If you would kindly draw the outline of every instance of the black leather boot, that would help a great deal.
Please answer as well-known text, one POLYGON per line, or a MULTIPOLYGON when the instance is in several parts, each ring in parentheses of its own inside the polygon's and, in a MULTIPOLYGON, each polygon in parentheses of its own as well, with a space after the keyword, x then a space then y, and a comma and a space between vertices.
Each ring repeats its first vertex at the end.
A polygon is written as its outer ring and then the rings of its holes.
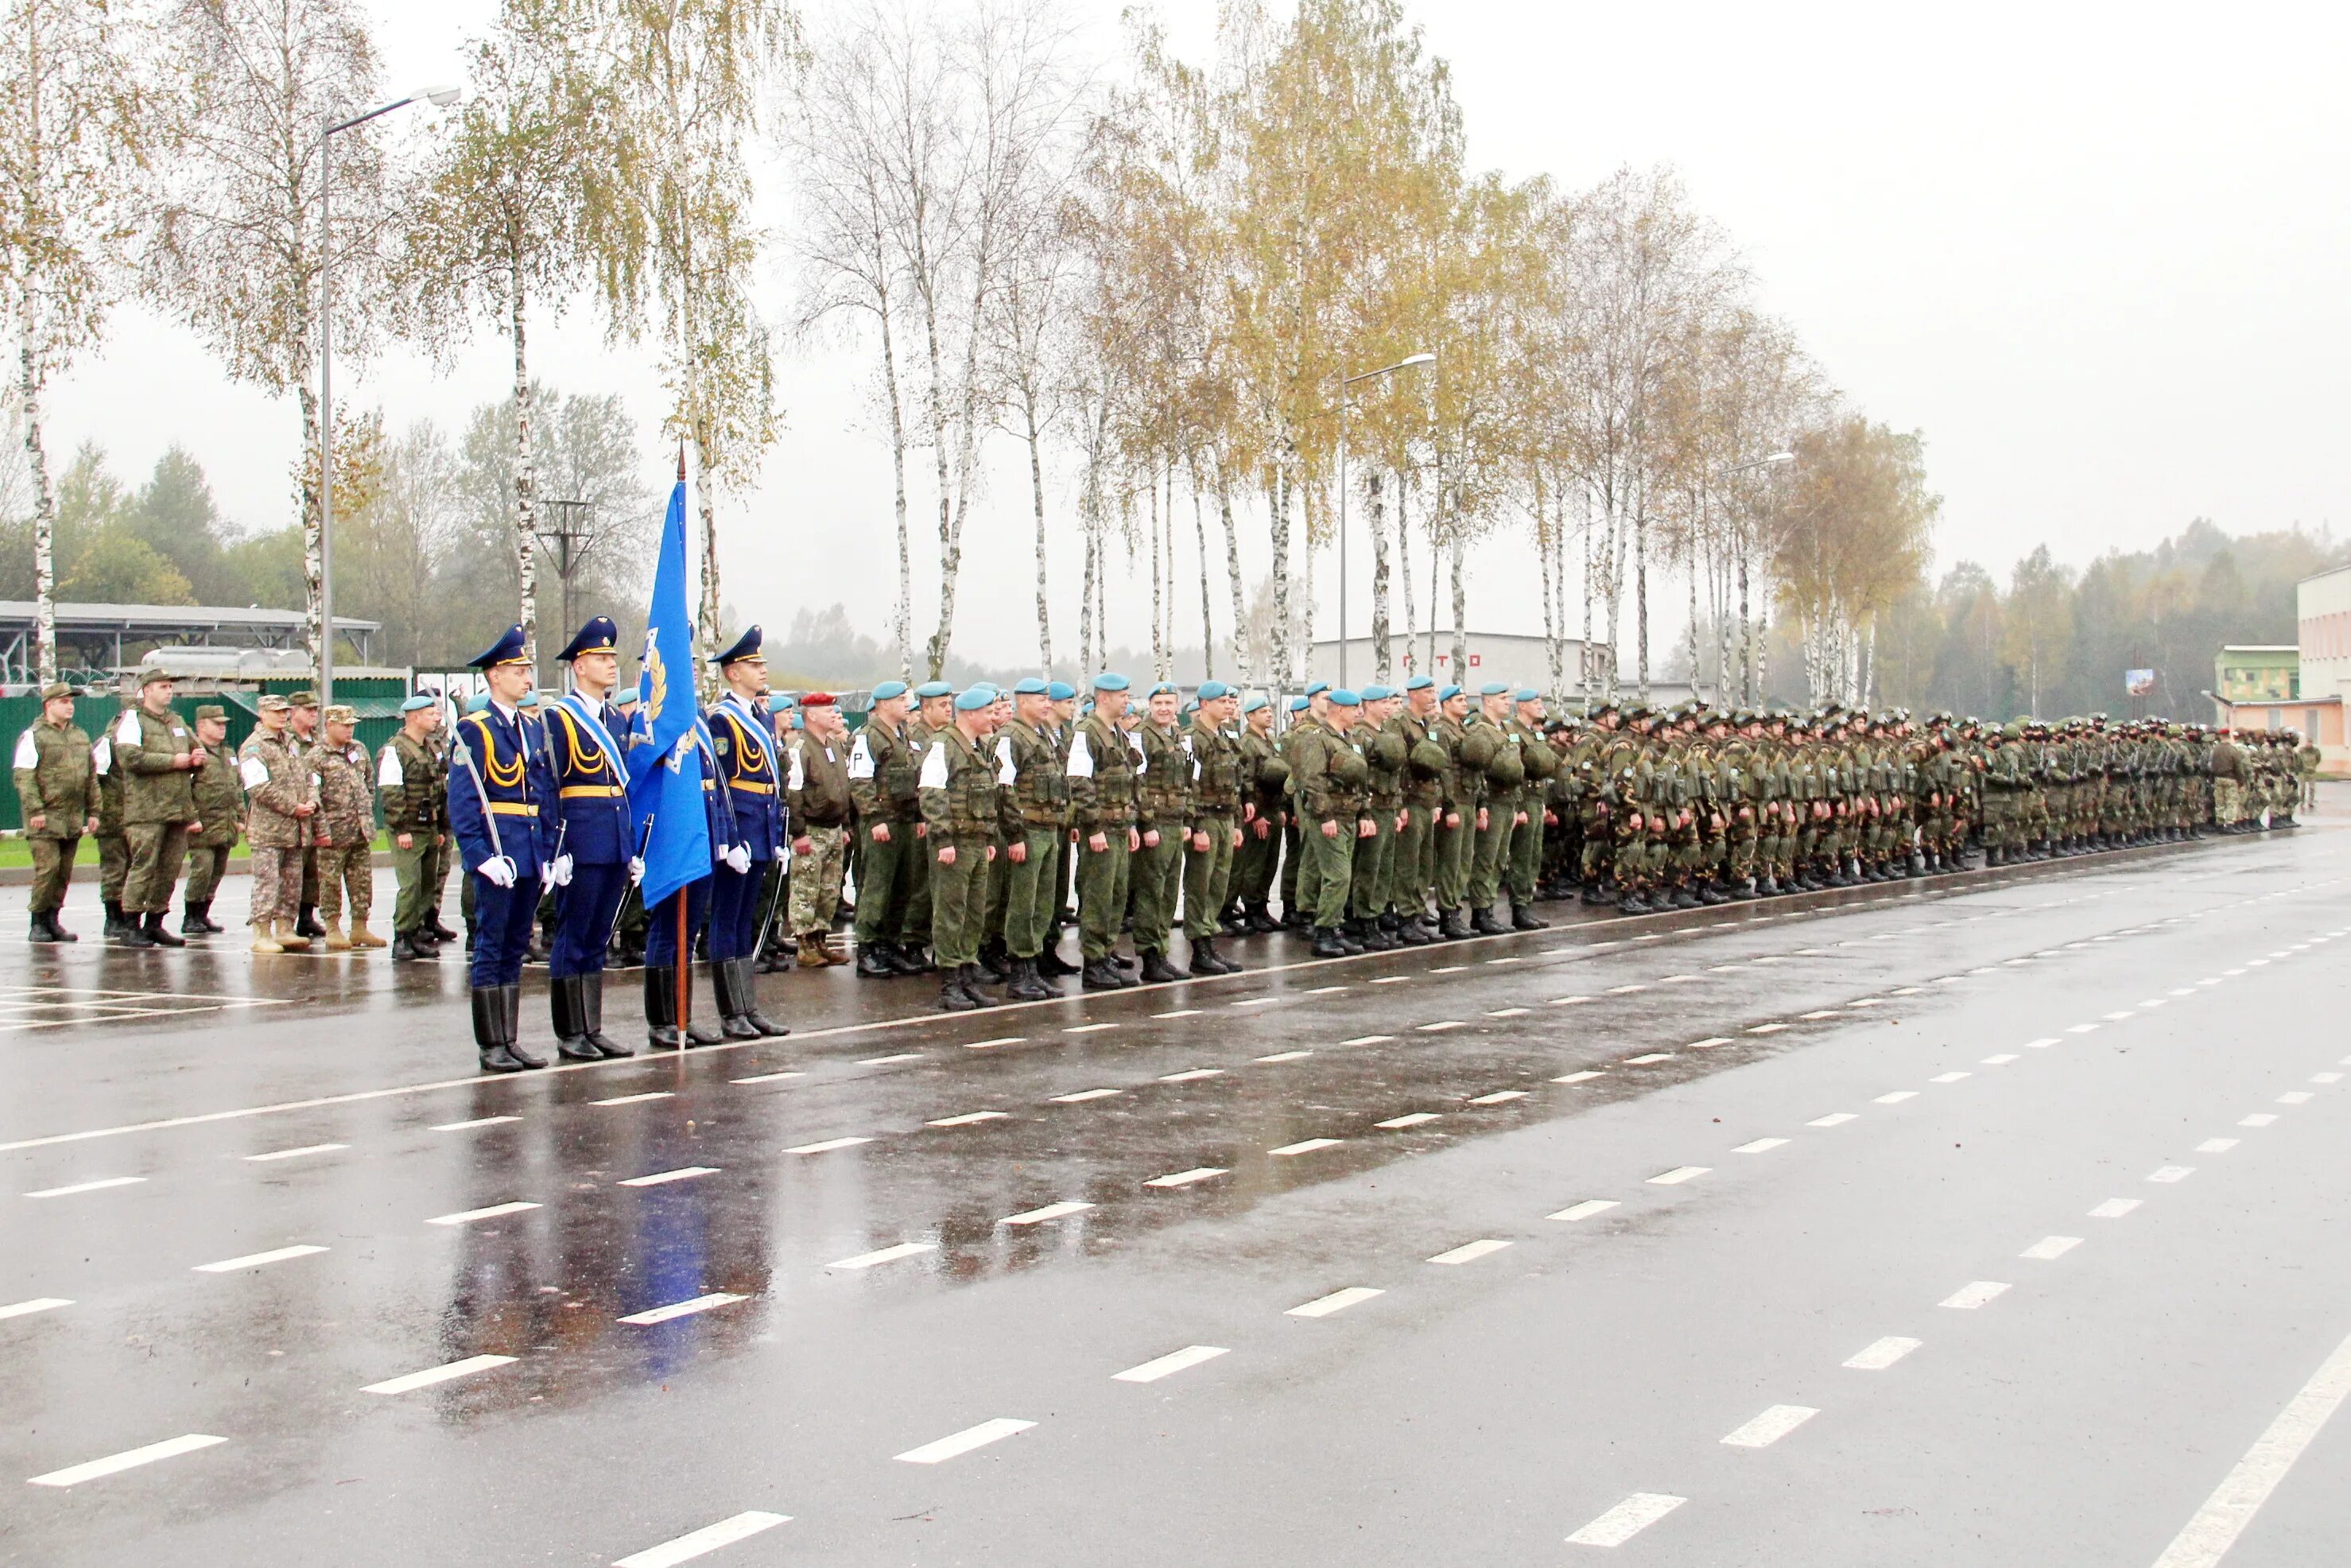
POLYGON ((1346 930, 1347 936, 1360 945, 1366 951, 1376 952, 1392 951, 1401 946, 1400 940, 1384 929, 1377 919, 1353 921, 1346 930))
POLYGON ((1248 927, 1253 934, 1269 935, 1276 933, 1282 929, 1282 923, 1271 916, 1267 902, 1259 901, 1249 906, 1248 927))
POLYGON ((551 1024, 557 1039, 559 1055, 568 1061, 590 1061, 602 1060, 601 1054, 587 1037, 583 984, 581 977, 566 977, 550 979, 549 991, 551 1024))
POLYGON ((1188 967, 1194 975, 1217 976, 1232 972, 1236 967, 1227 962, 1217 953, 1212 936, 1203 935, 1194 939, 1189 946, 1188 967))
POLYGON ((548 1061, 523 1048, 519 1039, 520 984, 513 983, 498 988, 502 1008, 504 1040, 508 1053, 527 1069, 541 1069, 548 1065, 548 1061))
POLYGON ((149 945, 173 948, 185 947, 185 938, 171 932, 165 927, 163 914, 159 910, 146 914, 143 930, 149 945))
POLYGON ((956 977, 964 991, 979 1008, 990 1008, 997 1005, 997 999, 981 989, 984 985, 993 983, 986 978, 986 969, 975 961, 959 966, 956 970, 956 977))
POLYGON ((1313 927, 1311 953, 1315 957, 1343 957, 1348 956, 1346 947, 1342 945, 1338 933, 1333 927, 1313 927))
MULTIPOLYGON (((689 1048, 719 1043, 729 1037, 720 1029, 704 1021, 693 1014, 689 996, 689 1012, 684 1027, 689 1048)), ((717 988, 716 975, 716 965, 708 965, 713 976, 713 991, 715 1002, 717 988)))
POLYGON ((295 930, 297 936, 316 938, 326 935, 325 927, 317 921, 315 905, 300 905, 295 930))
POLYGON ((127 919, 119 901, 103 901, 104 916, 101 940, 109 942, 126 940, 131 923, 127 919))
POLYGON ((753 959, 738 958, 731 961, 736 968, 737 991, 742 1004, 741 1017, 764 1038, 778 1038, 789 1034, 789 1030, 765 1014, 759 1007, 753 959))
POLYGON ((1171 983, 1191 978, 1188 971, 1176 968, 1169 962, 1165 954, 1156 949, 1143 953, 1140 977, 1143 982, 1154 984, 1171 983))
POLYGON ((1470 924, 1471 929, 1476 935, 1488 936, 1506 934, 1507 928, 1495 917, 1491 904, 1474 908, 1470 924))
POLYGON ((742 995, 740 984, 733 960, 720 960, 709 964, 716 1009, 721 1019, 721 1038, 731 1040, 749 1040, 760 1038, 760 1032, 745 1015, 747 1004, 742 995))
POLYGON ((1458 905, 1441 912, 1437 931, 1437 936, 1443 940, 1453 941, 1467 939, 1473 934, 1464 921, 1463 909, 1458 905))
POLYGON ((944 975, 937 1007, 938 1010, 948 1012, 962 1012, 975 1010, 985 1005, 984 1001, 968 991, 962 982, 960 969, 944 975))
POLYGON ((656 1050, 681 1050, 683 1043, 677 1025, 676 988, 677 972, 674 967, 647 967, 643 970, 643 994, 650 1046, 656 1050))
POLYGON ((622 1045, 603 1031, 604 973, 601 970, 579 977, 582 988, 582 1011, 586 1038, 602 1058, 614 1060, 632 1057, 635 1054, 633 1048, 622 1045))
POLYGON ((1057 946, 1050 941, 1032 963, 1037 976, 1042 980, 1072 977, 1081 974, 1081 967, 1071 965, 1060 955, 1057 946))
POLYGON ((1418 946, 1433 945, 1439 940, 1438 935, 1416 916, 1407 916, 1398 923, 1395 935, 1405 946, 1418 946))
POLYGON ((900 972, 887 958, 887 943, 878 941, 860 946, 853 971, 859 978, 895 978, 900 972))
POLYGON ((478 1053, 480 1069, 485 1072, 511 1073, 526 1071, 528 1064, 513 1054, 505 1032, 505 1015, 501 988, 474 988, 470 993, 471 1021, 478 1053))
POLYGON ((1528 932, 1547 929, 1549 923, 1534 915, 1530 908, 1520 903, 1514 895, 1513 900, 1511 926, 1516 931, 1528 932))
POLYGON ((1083 990, 1117 990, 1130 984, 1108 956, 1086 959, 1081 970, 1083 990))

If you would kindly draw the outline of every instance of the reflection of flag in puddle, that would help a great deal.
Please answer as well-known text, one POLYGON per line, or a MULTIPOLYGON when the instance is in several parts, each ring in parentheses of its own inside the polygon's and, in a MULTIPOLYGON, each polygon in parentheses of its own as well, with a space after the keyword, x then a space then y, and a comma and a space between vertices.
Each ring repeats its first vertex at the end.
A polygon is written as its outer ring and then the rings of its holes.
MULTIPOLYGON (((699 1193, 705 1184, 695 1181, 646 1189, 635 1232, 637 1260, 621 1292, 627 1312, 647 1311, 695 1299, 711 1288, 705 1285, 707 1218, 699 1193)), ((630 1331, 642 1334, 644 1371, 653 1377, 666 1376, 687 1362, 702 1314, 694 1314, 630 1331)))

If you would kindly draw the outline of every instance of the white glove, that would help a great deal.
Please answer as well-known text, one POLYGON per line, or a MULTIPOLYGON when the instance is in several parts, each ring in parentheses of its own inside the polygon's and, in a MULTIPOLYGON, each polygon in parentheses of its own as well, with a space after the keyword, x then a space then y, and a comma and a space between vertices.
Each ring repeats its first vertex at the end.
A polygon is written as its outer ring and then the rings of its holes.
POLYGON ((550 868, 552 884, 556 886, 568 886, 572 879, 574 868, 573 857, 568 852, 555 857, 550 868))
POLYGON ((789 873, 793 862, 793 852, 789 841, 779 843, 778 855, 782 872, 789 873))
POLYGON ((517 868, 515 862, 509 857, 501 855, 492 857, 475 868, 477 873, 496 886, 502 888, 511 888, 515 883, 517 868))
POLYGON ((646 870, 645 861, 641 857, 632 857, 628 862, 629 876, 632 886, 641 885, 646 870))
POLYGON ((734 845, 727 848, 724 852, 724 859, 730 869, 739 875, 747 873, 751 863, 747 845, 734 845))
POLYGON ((538 877, 542 894, 548 891, 554 885, 555 878, 554 867, 551 862, 543 862, 538 869, 538 877))

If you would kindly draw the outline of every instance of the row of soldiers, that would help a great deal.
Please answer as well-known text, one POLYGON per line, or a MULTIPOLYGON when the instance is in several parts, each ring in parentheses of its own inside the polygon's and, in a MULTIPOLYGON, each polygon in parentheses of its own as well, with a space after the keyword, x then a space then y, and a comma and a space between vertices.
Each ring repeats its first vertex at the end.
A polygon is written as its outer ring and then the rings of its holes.
MULTIPOLYGON (((369 926, 372 900, 371 853, 377 803, 372 758, 354 736, 358 714, 346 705, 320 707, 313 693, 258 699, 259 725, 234 756, 227 747, 226 707, 200 704, 191 722, 173 708, 174 681, 152 667, 141 676, 139 696, 93 740, 74 722, 75 690, 60 682, 43 688, 41 716, 19 737, 13 759, 15 782, 34 860, 30 937, 36 944, 76 941, 57 918, 83 836, 96 839, 106 940, 131 947, 174 947, 223 931, 211 908, 239 837, 251 844, 256 952, 304 950, 316 936, 336 950, 385 946, 369 926), (176 934, 165 921, 184 873, 182 916, 176 934)), ((455 938, 437 920, 439 882, 422 863, 446 841, 437 824, 416 817, 408 792, 385 799, 404 890, 397 927, 417 942, 455 938)), ((394 784, 403 755, 430 768, 428 737, 440 720, 437 701, 421 695, 407 703, 402 734, 384 748, 382 770, 394 784)))
POLYGON ((2234 732, 2156 720, 2006 724, 1832 707, 1817 713, 1599 705, 1584 716, 1552 719, 1539 692, 1491 682, 1474 694, 1417 676, 1400 688, 1311 686, 1277 733, 1270 704, 1210 681, 1188 707, 1164 684, 1135 711, 1123 676, 1099 675, 1083 711, 1068 685, 883 687, 852 751, 851 778, 864 869, 857 880, 861 975, 941 971, 944 1009, 986 1005, 980 986, 1008 978, 1014 999, 1054 996, 1063 886, 1074 882, 1084 985, 1095 988, 1185 977, 1168 942, 1180 908, 1194 973, 1232 968, 1220 939, 1300 927, 1325 956, 1544 926, 1535 902, 1573 896, 1636 913, 1963 870, 1979 849, 1991 865, 2290 822, 2308 751, 2292 732, 2234 732), (1134 935, 1134 964, 1113 948, 1123 931, 1134 935))

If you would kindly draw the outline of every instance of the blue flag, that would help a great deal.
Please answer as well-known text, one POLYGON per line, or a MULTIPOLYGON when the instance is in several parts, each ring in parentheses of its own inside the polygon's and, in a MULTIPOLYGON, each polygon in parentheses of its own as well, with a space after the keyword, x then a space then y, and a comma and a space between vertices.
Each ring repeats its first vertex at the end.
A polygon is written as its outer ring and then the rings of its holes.
POLYGON ((649 613, 639 692, 639 707, 630 737, 629 795, 635 831, 646 865, 641 893, 648 908, 684 885, 712 874, 711 847, 704 799, 704 758, 695 737, 699 717, 692 647, 693 631, 686 577, 686 486, 682 478, 673 490, 665 517, 649 613))

